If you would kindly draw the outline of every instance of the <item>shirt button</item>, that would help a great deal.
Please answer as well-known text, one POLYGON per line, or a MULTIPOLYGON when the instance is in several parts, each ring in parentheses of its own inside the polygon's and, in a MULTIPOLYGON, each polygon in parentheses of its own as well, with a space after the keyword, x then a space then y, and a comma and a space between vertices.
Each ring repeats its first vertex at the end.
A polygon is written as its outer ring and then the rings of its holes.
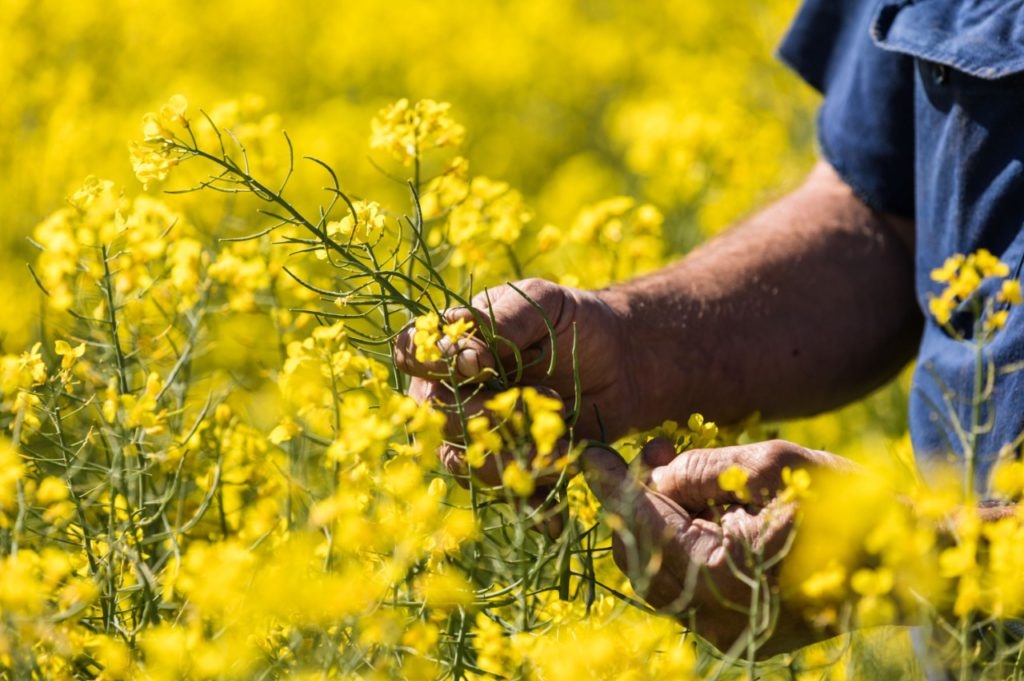
POLYGON ((942 85, 946 83, 948 79, 948 69, 944 64, 932 63, 930 66, 930 71, 933 82, 937 85, 942 85))

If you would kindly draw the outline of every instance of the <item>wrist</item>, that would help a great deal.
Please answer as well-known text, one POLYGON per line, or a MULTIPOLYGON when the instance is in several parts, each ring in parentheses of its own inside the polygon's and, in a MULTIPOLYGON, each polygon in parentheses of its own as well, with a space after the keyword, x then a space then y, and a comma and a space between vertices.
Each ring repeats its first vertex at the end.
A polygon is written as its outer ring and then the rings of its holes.
POLYGON ((666 420, 684 421, 694 412, 701 412, 715 419, 720 419, 716 406, 711 403, 711 392, 700 387, 724 382, 707 380, 716 370, 712 353, 703 351, 703 346, 710 340, 708 332, 695 333, 696 324, 691 321, 699 317, 698 306, 681 285, 670 292, 661 291, 657 282, 641 279, 606 288, 595 293, 615 317, 621 348, 621 366, 632 389, 632 396, 628 407, 631 414, 630 427, 643 430, 658 426, 666 420))

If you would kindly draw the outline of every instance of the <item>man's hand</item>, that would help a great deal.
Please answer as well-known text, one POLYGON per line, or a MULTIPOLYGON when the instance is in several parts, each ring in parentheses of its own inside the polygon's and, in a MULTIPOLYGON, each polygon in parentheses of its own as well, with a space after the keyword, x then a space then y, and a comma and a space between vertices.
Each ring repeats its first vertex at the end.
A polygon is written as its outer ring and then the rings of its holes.
POLYGON ((741 652, 754 640, 758 656, 765 657, 821 639, 797 616, 778 610, 773 585, 776 569, 766 569, 757 594, 751 588, 755 565, 776 567, 787 551, 793 530, 794 504, 778 496, 785 486, 782 471, 813 467, 820 470, 852 470, 851 464, 828 453, 805 449, 789 442, 774 441, 708 450, 693 450, 677 456, 670 442, 655 439, 642 450, 640 470, 631 469, 613 449, 592 446, 583 453, 582 464, 588 482, 605 509, 616 516, 612 555, 640 595, 658 610, 675 616, 720 649, 741 652), (734 467, 747 475, 745 492, 722 490, 718 477, 734 467))
MULTIPOLYGON (((463 416, 481 413, 483 403, 495 394, 480 384, 501 375, 512 385, 530 385, 545 389, 565 402, 567 412, 578 413, 574 429, 577 438, 611 439, 623 434, 634 421, 632 410, 636 404, 637 389, 630 366, 629 335, 624 314, 611 295, 568 288, 538 278, 490 289, 474 297, 471 308, 456 308, 444 312, 444 321, 449 323, 461 319, 474 320, 478 333, 453 345, 442 339, 441 346, 446 358, 436 362, 417 362, 411 326, 400 332, 394 347, 395 366, 412 377, 409 393, 417 399, 449 406, 449 437, 458 440, 462 435, 447 363, 452 358, 463 416), (484 341, 493 337, 493 349, 484 341), (580 400, 576 404, 577 380, 580 400)), ((466 474, 459 447, 446 446, 440 455, 451 472, 466 474)))

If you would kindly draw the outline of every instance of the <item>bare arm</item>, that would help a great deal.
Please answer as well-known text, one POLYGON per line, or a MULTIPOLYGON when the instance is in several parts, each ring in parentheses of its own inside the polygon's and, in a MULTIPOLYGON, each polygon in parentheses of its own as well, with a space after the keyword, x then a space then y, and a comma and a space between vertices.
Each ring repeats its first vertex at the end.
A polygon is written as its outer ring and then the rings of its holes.
POLYGON ((820 162, 802 186, 743 224, 699 248, 679 262, 653 274, 608 289, 597 294, 622 318, 629 347, 624 354, 635 382, 631 426, 643 428, 699 410, 724 423, 758 411, 771 418, 805 415, 835 407, 881 384, 912 357, 922 323, 913 296, 913 222, 876 213, 860 201, 829 165, 820 162))
MULTIPOLYGON (((921 323, 913 295, 913 223, 869 210, 827 164, 819 163, 803 185, 743 224, 700 247, 679 262, 646 276, 597 292, 574 289, 535 279, 489 290, 474 299, 474 309, 449 310, 447 318, 474 317, 503 339, 495 357, 479 337, 448 349, 463 380, 480 380, 495 363, 514 368, 518 356, 530 360, 520 375, 522 384, 546 386, 580 413, 575 436, 611 441, 634 429, 644 429, 699 411, 724 424, 758 411, 770 418, 806 415, 828 409, 860 396, 890 378, 912 355, 921 323), (553 338, 537 306, 543 309, 555 332, 553 338), (581 404, 572 405, 578 380, 581 404), (553 345, 557 358, 549 372, 553 345)), ((410 328, 395 343, 396 366, 414 377, 409 391, 420 399, 451 402, 451 393, 439 378, 448 375, 444 362, 416 362, 410 328)))

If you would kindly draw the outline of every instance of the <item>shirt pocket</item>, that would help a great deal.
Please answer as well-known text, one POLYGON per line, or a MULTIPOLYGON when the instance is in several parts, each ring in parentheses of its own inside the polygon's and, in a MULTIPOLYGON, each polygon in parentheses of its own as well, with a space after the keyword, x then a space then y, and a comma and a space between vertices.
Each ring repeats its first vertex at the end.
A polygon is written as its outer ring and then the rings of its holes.
POLYGON ((884 49, 909 55, 932 65, 931 76, 939 80, 950 76, 949 68, 979 81, 995 81, 1024 75, 1024 0, 884 0, 878 7, 872 27, 872 38, 884 49))

